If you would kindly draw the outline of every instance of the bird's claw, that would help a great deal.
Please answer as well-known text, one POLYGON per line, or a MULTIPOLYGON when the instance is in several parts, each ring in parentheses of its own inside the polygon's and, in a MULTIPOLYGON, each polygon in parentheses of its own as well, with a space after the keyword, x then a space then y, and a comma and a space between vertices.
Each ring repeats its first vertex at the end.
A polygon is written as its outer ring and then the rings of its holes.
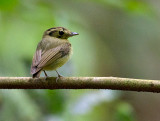
POLYGON ((57 83, 59 78, 64 77, 62 75, 58 74, 58 77, 56 79, 56 83, 57 83))

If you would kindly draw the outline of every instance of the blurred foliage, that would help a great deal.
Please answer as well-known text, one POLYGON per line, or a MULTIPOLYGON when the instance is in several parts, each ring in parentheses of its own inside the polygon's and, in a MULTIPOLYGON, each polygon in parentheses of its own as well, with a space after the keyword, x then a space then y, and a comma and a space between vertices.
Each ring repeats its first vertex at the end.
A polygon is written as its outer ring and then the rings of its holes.
MULTIPOLYGON (((156 2, 152 2, 145 0, 87 0, 89 1, 81 0, 53 0, 55 1, 47 0, 0 0, 0 76, 30 76, 29 72, 33 54, 37 44, 41 39, 43 32, 47 29, 56 26, 63 26, 73 31, 80 33, 79 36, 71 38, 70 41, 72 44, 74 53, 70 61, 58 70, 65 76, 116 76, 138 78, 149 78, 156 79, 160 78, 159 69, 160 64, 159 47, 160 32, 159 21, 159 7, 156 7, 156 2)), ((137 121, 133 107, 127 102, 121 100, 120 93, 104 90, 99 90, 95 91, 91 90, 81 90, 77 91, 65 90, 1 90, 0 95, 1 112, 0 119, 2 121, 56 121, 110 121, 137 121)), ((54 71, 52 72, 48 72, 50 76, 56 75, 54 71)))
POLYGON ((133 116, 134 113, 133 108, 127 103, 120 102, 116 108, 117 108, 115 112, 114 119, 115 117, 115 121, 135 121, 134 114, 133 116))

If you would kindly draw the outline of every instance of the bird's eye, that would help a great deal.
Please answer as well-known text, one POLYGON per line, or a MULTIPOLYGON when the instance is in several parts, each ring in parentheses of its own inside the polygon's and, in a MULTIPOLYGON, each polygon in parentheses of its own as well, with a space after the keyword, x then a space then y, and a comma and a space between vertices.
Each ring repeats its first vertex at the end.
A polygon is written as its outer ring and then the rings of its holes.
POLYGON ((54 32, 52 31, 48 34, 51 36, 52 36, 54 32))
POLYGON ((63 35, 65 33, 63 31, 59 31, 59 35, 63 35))

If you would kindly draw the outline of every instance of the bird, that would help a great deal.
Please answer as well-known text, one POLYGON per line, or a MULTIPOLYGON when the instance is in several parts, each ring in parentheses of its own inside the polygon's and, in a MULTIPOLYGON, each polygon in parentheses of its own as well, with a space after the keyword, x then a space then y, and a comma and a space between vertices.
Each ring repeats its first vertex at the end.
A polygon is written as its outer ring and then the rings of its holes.
POLYGON ((72 32, 69 30, 63 27, 52 27, 54 28, 47 29, 44 33, 42 37, 42 40, 38 43, 37 48, 32 60, 31 68, 30 72, 33 78, 39 78, 42 71, 44 72, 46 79, 48 76, 46 72, 47 71, 55 70, 56 71, 58 76, 56 80, 56 82, 58 78, 63 77, 58 73, 57 69, 66 63, 69 59, 72 53, 72 48, 71 44, 68 39, 68 38, 76 35, 80 35, 76 32, 72 32))

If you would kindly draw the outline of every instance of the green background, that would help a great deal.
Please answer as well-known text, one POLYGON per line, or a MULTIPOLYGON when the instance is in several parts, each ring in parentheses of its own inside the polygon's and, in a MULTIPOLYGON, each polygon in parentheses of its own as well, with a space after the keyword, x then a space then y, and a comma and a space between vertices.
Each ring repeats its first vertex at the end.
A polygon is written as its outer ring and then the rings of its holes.
MULTIPOLYGON (((79 33, 79 36, 69 38, 74 51, 70 61, 58 70, 64 76, 93 76, 97 77, 102 76, 110 76, 131 78, 160 79, 160 14, 159 1, 143 0, 0 0, 0 76, 7 77, 23 77, 30 76, 30 67, 33 55, 37 45, 41 39, 44 31, 52 27, 61 26, 65 27, 72 31, 79 33)), ((0 90, 0 121, 159 121, 160 117, 159 113, 160 105, 159 107, 160 96, 159 94, 136 92, 126 92, 106 90, 0 90)), ((51 76, 56 76, 56 74, 53 70, 52 72, 46 72, 51 76)))

